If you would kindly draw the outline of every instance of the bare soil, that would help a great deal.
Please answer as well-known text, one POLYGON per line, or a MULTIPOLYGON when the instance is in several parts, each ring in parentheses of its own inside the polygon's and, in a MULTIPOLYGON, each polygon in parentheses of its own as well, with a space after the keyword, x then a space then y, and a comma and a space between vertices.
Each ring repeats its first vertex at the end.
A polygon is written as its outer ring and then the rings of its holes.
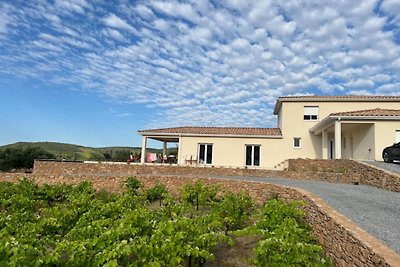
POLYGON ((227 243, 218 245, 214 251, 215 259, 212 261, 206 262, 205 267, 246 267, 251 266, 251 260, 254 255, 253 249, 261 239, 257 236, 240 236, 238 237, 233 237, 234 243, 233 245, 225 244, 227 243))

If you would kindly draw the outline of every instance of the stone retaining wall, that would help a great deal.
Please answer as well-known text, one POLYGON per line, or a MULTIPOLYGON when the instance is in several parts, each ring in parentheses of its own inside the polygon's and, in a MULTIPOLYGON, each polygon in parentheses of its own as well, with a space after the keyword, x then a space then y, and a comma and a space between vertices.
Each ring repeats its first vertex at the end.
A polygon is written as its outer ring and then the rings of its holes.
POLYGON ((16 182, 20 179, 24 177, 29 178, 31 178, 32 174, 31 173, 13 172, 0 172, 0 181, 16 182))
POLYGON ((393 191, 400 192, 400 176, 386 172, 362 163, 350 160, 322 160, 300 159, 290 159, 288 166, 288 170, 284 171, 258 169, 207 167, 177 166, 149 164, 144 165, 138 164, 134 164, 88 163, 36 161, 34 167, 34 173, 57 177, 65 175, 86 176, 106 176, 151 175, 174 175, 197 176, 238 176, 261 177, 272 177, 324 181, 334 183, 348 183, 369 185, 393 191))
POLYGON ((66 174, 99 176, 104 175, 120 176, 145 174, 154 175, 187 175, 200 176, 204 175, 223 176, 244 176, 267 177, 281 177, 283 172, 279 171, 260 169, 232 168, 218 167, 212 167, 166 165, 164 164, 143 164, 133 163, 129 164, 125 163, 91 162, 92 163, 69 162, 39 161, 35 161, 34 168, 34 173, 58 176, 66 174))
POLYGON ((315 177, 313 179, 320 177, 320 180, 325 180, 331 182, 354 183, 368 185, 385 189, 396 192, 400 192, 400 175, 394 173, 390 173, 375 167, 371 166, 366 163, 359 162, 351 160, 322 160, 300 159, 291 159, 289 162, 289 173, 295 172, 304 177, 315 177))
MULTIPOLYGON (((160 182, 166 185, 169 191, 173 194, 177 194, 182 186, 187 183, 193 183, 201 178, 206 184, 219 184, 222 191, 230 191, 237 192, 243 190, 247 191, 258 203, 262 202, 277 194, 280 198, 295 200, 301 200, 305 202, 306 218, 307 222, 312 226, 313 231, 317 237, 319 242, 324 248, 328 256, 336 266, 397 266, 400 261, 400 256, 373 237, 358 227, 349 220, 328 206, 324 201, 308 192, 299 189, 263 183, 223 179, 184 177, 180 176, 140 175, 136 175, 144 184, 145 188, 151 187, 160 182)), ((20 177, 24 176, 34 180, 39 184, 56 184, 61 183, 76 184, 84 180, 89 180, 97 190, 105 190, 117 193, 125 191, 124 184, 127 176, 118 175, 114 176, 113 175, 107 176, 104 174, 100 176, 88 175, 77 175, 65 173, 62 175, 39 173, 35 173, 31 175, 21 174, 16 174, 8 175, 0 172, 0 180, 17 181, 20 177)))

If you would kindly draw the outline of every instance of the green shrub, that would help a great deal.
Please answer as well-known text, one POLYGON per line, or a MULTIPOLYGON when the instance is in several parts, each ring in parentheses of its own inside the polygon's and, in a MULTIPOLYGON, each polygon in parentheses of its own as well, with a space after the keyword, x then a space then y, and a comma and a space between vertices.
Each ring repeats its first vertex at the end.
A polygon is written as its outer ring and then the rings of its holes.
MULTIPOLYGON (((102 191, 96 193, 90 183, 86 182, 76 185, 39 186, 26 179, 16 183, 0 183, 0 266, 194 266, 204 266, 204 263, 214 258, 213 252, 218 244, 232 243, 233 239, 223 230, 238 229, 249 223, 249 216, 254 214, 252 199, 245 193, 228 193, 223 197, 216 199, 217 187, 207 187, 200 183, 187 186, 184 196, 189 205, 167 194, 160 209, 151 210, 145 197, 163 196, 165 187, 159 184, 150 190, 151 194, 136 194, 142 185, 135 177, 128 179, 136 195, 130 194, 115 195, 102 191), (207 205, 201 212, 194 212, 196 204, 207 205)), ((256 255, 253 263, 257 266, 324 266, 329 265, 322 255, 321 247, 317 246, 308 229, 299 222, 302 213, 294 210, 290 203, 274 200, 270 200, 263 209, 264 220, 262 224, 255 224, 251 226, 262 240, 255 250, 256 255), (271 223, 277 224, 273 227, 261 228, 271 223), (279 216, 282 211, 286 216, 279 216)))
POLYGON ((111 202, 116 200, 117 196, 114 194, 107 191, 103 189, 97 192, 96 193, 96 199, 98 199, 102 201, 108 203, 106 202, 111 202))
POLYGON ((168 192, 166 187, 165 186, 165 185, 159 183, 153 187, 146 190, 145 193, 146 199, 152 202, 156 200, 162 200, 168 192))
POLYGON ((310 232, 308 229, 301 228, 294 218, 288 218, 276 228, 274 232, 270 233, 269 237, 260 241, 255 250, 256 257, 253 262, 255 266, 331 266, 330 262, 324 257, 322 247, 318 245, 314 242, 310 232))
POLYGON ((204 185, 202 181, 196 181, 196 183, 194 184, 189 184, 185 185, 181 193, 181 197, 183 200, 185 202, 193 205, 196 206, 196 210, 199 210, 199 206, 200 206, 212 203, 212 202, 216 201, 219 188, 216 186, 208 186, 204 185))
POLYGON ((128 188, 128 192, 134 195, 136 195, 138 194, 138 190, 142 187, 142 182, 135 177, 131 176, 132 177, 128 177, 126 181, 126 187, 128 188))
POLYGON ((262 229, 266 229, 269 231, 274 231, 279 225, 285 221, 285 219, 291 218, 295 219, 297 223, 301 224, 302 226, 306 227, 308 226, 304 221, 303 216, 304 218, 304 212, 298 208, 304 203, 295 201, 287 202, 277 199, 271 199, 266 203, 262 209, 262 219, 258 223, 258 228, 262 229))
POLYGON ((331 266, 330 262, 323 255, 322 247, 317 244, 315 239, 311 232, 311 227, 303 220, 304 212, 298 208, 304 203, 300 202, 287 202, 280 200, 272 199, 265 204, 262 210, 262 218, 257 222, 256 227, 262 239, 254 250, 256 255, 253 264, 256 266, 331 266))
POLYGON ((234 194, 230 192, 227 192, 224 197, 217 205, 216 210, 219 217, 224 227, 225 233, 229 232, 227 231, 238 229, 244 226, 244 224, 248 219, 254 206, 254 203, 251 197, 246 193, 242 192, 238 194, 234 194))

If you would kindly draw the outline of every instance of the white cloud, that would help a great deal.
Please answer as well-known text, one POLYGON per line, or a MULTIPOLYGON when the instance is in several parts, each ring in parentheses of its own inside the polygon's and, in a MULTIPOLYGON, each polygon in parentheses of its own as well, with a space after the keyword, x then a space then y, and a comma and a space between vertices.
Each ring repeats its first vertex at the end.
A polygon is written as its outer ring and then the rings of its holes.
POLYGON ((63 3, 40 2, 36 5, 21 5, 13 14, 22 25, 10 27, 10 18, 0 14, 0 31, 11 33, 18 38, 7 38, 0 53, 0 62, 8 67, 0 69, 0 74, 44 80, 49 83, 66 85, 95 93, 127 104, 142 105, 154 111, 153 120, 142 128, 152 125, 156 127, 193 124, 210 125, 263 126, 275 126, 275 119, 271 112, 276 98, 282 95, 325 94, 398 94, 400 63, 400 46, 393 24, 397 23, 396 1, 384 0, 380 6, 380 14, 374 13, 379 7, 378 1, 364 1, 357 5, 347 1, 321 1, 312 3, 307 1, 222 1, 211 3, 207 1, 160 1, 133 3, 122 1, 113 7, 100 1, 96 4, 76 0, 63 3), (48 25, 40 25, 39 18, 48 21, 48 25), (61 3, 68 13, 61 11, 61 3))
POLYGON ((1 3, 3 4, 0 4, 0 39, 2 34, 6 34, 8 31, 8 26, 13 23, 13 18, 11 15, 13 8, 11 5, 5 3, 1 3))
POLYGON ((393 22, 398 26, 400 26, 400 2, 396 0, 384 0, 381 5, 381 9, 387 14, 395 18, 393 22))
POLYGON ((381 86, 377 88, 376 92, 379 94, 390 95, 395 95, 399 96, 400 94, 400 89, 399 91, 400 85, 400 83, 394 83, 390 84, 386 84, 381 86))
POLYGON ((150 8, 147 7, 147 6, 140 4, 138 4, 138 5, 134 7, 135 12, 141 16, 142 18, 146 19, 150 19, 154 17, 154 15, 150 8))
POLYGON ((91 8, 91 6, 87 1, 83 0, 56 0, 55 5, 60 9, 66 10, 74 12, 81 14, 84 14, 86 8, 91 8))
POLYGON ((136 33, 137 32, 135 28, 124 20, 118 17, 118 16, 114 14, 110 14, 103 18, 103 22, 108 26, 114 28, 130 31, 134 33, 136 33))
POLYGON ((117 30, 110 28, 108 28, 104 30, 104 34, 118 41, 123 42, 127 42, 127 39, 117 30))
POLYGON ((197 22, 199 19, 199 17, 197 13, 190 4, 186 3, 180 3, 175 1, 165 2, 158 1, 155 1, 151 2, 152 7, 156 9, 157 11, 173 17, 179 17, 193 22, 197 22))

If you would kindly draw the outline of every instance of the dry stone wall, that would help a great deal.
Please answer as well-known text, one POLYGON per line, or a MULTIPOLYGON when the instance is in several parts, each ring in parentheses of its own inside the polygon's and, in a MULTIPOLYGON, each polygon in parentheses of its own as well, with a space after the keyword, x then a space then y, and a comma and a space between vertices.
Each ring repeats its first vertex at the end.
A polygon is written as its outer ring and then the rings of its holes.
POLYGON ((151 164, 147 165, 135 164, 85 163, 36 161, 34 167, 34 173, 58 177, 72 174, 78 177, 96 176, 100 177, 105 175, 114 177, 132 175, 174 175, 197 176, 238 176, 261 177, 275 177, 296 179, 324 181, 334 183, 348 183, 369 185, 393 191, 400 192, 400 176, 398 175, 386 172, 362 163, 350 160, 322 160, 300 159, 290 159, 288 166, 288 170, 283 171, 259 169, 208 167, 176 166, 151 164))
MULTIPOLYGON (((258 203, 262 203, 273 195, 277 195, 282 198, 293 200, 301 200, 305 202, 306 220, 311 226, 320 243, 335 266, 397 266, 400 261, 400 256, 346 218, 328 206, 324 201, 308 192, 298 189, 264 183, 224 179, 202 178, 196 178, 194 173, 205 174, 196 168, 188 169, 170 166, 160 168, 141 166, 141 168, 135 167, 128 170, 127 165, 94 164, 62 163, 36 162, 34 174, 11 174, 0 173, 0 180, 7 181, 15 181, 24 176, 35 181, 40 184, 55 184, 59 183, 76 184, 84 180, 89 180, 97 190, 105 190, 120 194, 125 190, 124 186, 127 176, 134 175, 143 182, 145 188, 151 187, 160 182, 166 185, 171 194, 178 194, 184 184, 193 183, 199 179, 208 184, 218 184, 222 191, 247 191, 258 203), (163 174, 168 170, 177 172, 167 175, 163 174), (192 175, 182 176, 182 171, 192 175)), ((245 174, 247 170, 239 170, 245 174)))
POLYGON ((364 163, 351 160, 322 160, 300 159, 289 159, 289 168, 288 173, 294 172, 305 179, 309 177, 314 180, 322 180, 330 182, 349 183, 355 183, 373 186, 397 192, 400 192, 400 175, 394 173, 390 173, 364 163))

